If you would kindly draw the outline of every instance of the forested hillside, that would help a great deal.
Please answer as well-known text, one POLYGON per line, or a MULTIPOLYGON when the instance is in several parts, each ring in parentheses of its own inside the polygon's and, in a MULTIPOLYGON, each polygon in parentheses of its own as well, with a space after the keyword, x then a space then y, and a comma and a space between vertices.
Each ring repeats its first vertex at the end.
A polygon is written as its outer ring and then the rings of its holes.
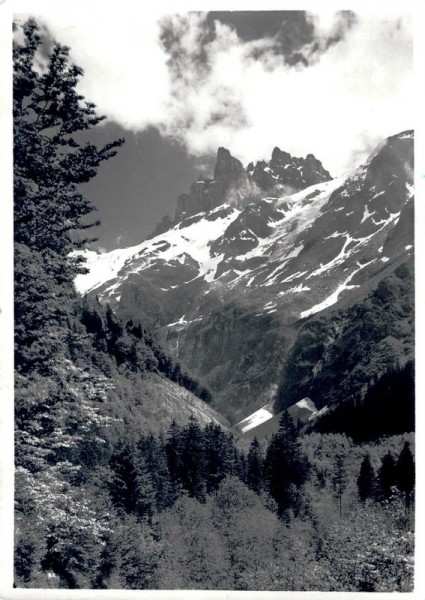
POLYGON ((413 582, 414 443, 411 433, 356 444, 343 433, 299 435, 287 411, 283 414, 278 431, 266 445, 254 440, 248 449, 233 435, 225 419, 209 407, 210 392, 165 353, 143 325, 120 321, 109 306, 103 307, 95 299, 79 298, 74 289, 75 274, 84 272, 84 264, 71 253, 88 242, 75 233, 91 228, 82 221, 94 208, 78 187, 96 175, 99 164, 113 158, 123 140, 114 141, 99 149, 79 136, 101 123, 94 106, 75 91, 82 70, 70 64, 68 48, 55 43, 47 54, 35 21, 28 21, 15 39, 14 54, 15 224, 15 317, 16 369, 15 586, 30 588, 298 590, 349 591, 411 591, 413 582), (47 63, 45 69, 35 68, 41 53, 47 63))
MULTIPOLYGON (((382 279, 367 297, 327 315, 321 315, 308 319, 301 328, 286 363, 277 397, 277 409, 282 410, 305 396, 310 397, 318 408, 337 404, 342 398, 359 400, 365 397, 366 391, 386 373, 396 371, 396 366, 403 367, 414 359, 414 338, 412 334, 414 325, 414 295, 413 260, 409 259, 396 268, 391 275, 382 279)), ((413 398, 407 408, 407 402, 401 402, 387 408, 387 412, 394 412, 394 421, 404 414, 404 420, 409 419, 412 428, 413 398)), ((411 369, 410 387, 413 383, 413 369, 411 369)))
POLYGON ((29 581, 27 573, 42 574, 40 563, 48 550, 56 556, 70 548, 87 553, 100 544, 108 519, 99 511, 98 496, 102 493, 91 480, 96 470, 120 438, 130 431, 160 431, 174 420, 185 423, 194 414, 201 423, 227 423, 204 403, 210 400, 210 393, 166 355, 148 332, 132 323, 122 324, 109 309, 77 296, 73 283, 76 274, 85 270, 80 260, 70 257, 70 252, 88 242, 74 233, 91 228, 81 220, 95 209, 79 191, 78 185, 94 177, 101 162, 112 158, 123 141, 117 140, 100 149, 88 142, 79 143, 79 134, 99 124, 102 119, 96 116, 93 105, 84 101, 75 88, 82 71, 69 62, 69 48, 54 45, 43 75, 33 68, 42 42, 36 23, 30 21, 23 27, 24 43, 15 43, 14 52, 14 181, 15 281, 16 451, 17 553, 27 565, 23 581, 29 581))

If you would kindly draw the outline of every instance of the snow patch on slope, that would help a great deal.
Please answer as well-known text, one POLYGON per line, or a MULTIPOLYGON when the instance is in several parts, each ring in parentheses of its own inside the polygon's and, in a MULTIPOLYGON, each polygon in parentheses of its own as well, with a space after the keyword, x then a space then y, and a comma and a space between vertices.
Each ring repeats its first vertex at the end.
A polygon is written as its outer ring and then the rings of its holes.
POLYGON ((358 267, 337 287, 335 291, 326 298, 320 303, 301 313, 299 318, 305 318, 311 315, 321 311, 331 306, 337 302, 341 293, 346 290, 355 288, 360 286, 356 285, 347 285, 359 271, 363 269, 370 264, 371 264, 377 260, 372 258, 372 260, 362 265, 357 263, 358 267))
POLYGON ((299 285, 280 292, 277 295, 277 297, 281 297, 288 294, 293 293, 301 293, 305 291, 309 291, 312 289, 311 288, 302 284, 299 284, 299 285))
POLYGON ((135 246, 129 248, 119 249, 106 253, 99 253, 89 250, 73 253, 73 255, 79 255, 84 257, 86 261, 84 266, 89 269, 89 273, 76 275, 75 284, 76 289, 80 294, 84 294, 101 285, 107 281, 116 277, 127 261, 133 257, 138 252, 139 246, 135 246))
POLYGON ((239 422, 236 426, 244 433, 250 430, 271 419, 275 415, 271 408, 269 404, 267 404, 244 419, 239 422))
POLYGON ((360 223, 362 224, 364 222, 370 217, 374 215, 376 211, 369 212, 368 208, 366 204, 365 207, 363 215, 360 223))
POLYGON ((302 408, 315 412, 317 411, 316 407, 312 400, 307 397, 297 402, 296 405, 297 407, 302 408))

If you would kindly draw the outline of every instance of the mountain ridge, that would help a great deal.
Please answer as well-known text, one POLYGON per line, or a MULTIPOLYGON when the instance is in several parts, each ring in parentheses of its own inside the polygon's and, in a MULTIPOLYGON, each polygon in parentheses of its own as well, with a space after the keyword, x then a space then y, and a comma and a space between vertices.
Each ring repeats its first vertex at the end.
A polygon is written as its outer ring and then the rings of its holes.
MULTIPOLYGON (((89 274, 78 277, 76 284, 80 292, 95 293, 115 306, 121 317, 147 323, 169 351, 213 391, 217 408, 232 419, 239 420, 250 411, 265 405, 274 397, 290 349, 304 320, 367 296, 371 281, 379 282, 413 254, 413 132, 403 132, 388 138, 350 175, 333 180, 326 171, 319 176, 325 180, 295 192, 279 179, 283 196, 270 196, 270 189, 262 190, 240 163, 224 149, 219 150, 220 160, 214 175, 223 182, 205 194, 199 180, 195 192, 218 202, 217 189, 226 194, 226 200, 217 206, 191 214, 183 211, 178 222, 169 222, 166 230, 134 247, 100 255, 87 251, 89 274), (242 397, 236 407, 233 399, 242 397)), ((288 160, 285 153, 276 148, 273 157, 288 160)), ((309 154, 305 160, 316 166, 316 159, 309 154)), ((271 168, 260 165, 264 173, 270 174, 271 168)))
POLYGON ((211 210, 226 202, 240 204, 259 199, 263 192, 278 194, 300 191, 311 185, 331 180, 331 175, 323 167, 321 162, 315 158, 313 154, 309 154, 304 158, 293 157, 287 152, 281 150, 276 146, 273 151, 270 161, 260 160, 254 165, 251 161, 245 169, 240 161, 231 155, 230 151, 223 147, 218 147, 213 178, 205 177, 201 175, 191 186, 189 193, 183 193, 178 196, 174 219, 167 215, 162 218, 148 239, 165 232, 184 218, 195 215, 200 212, 211 210))

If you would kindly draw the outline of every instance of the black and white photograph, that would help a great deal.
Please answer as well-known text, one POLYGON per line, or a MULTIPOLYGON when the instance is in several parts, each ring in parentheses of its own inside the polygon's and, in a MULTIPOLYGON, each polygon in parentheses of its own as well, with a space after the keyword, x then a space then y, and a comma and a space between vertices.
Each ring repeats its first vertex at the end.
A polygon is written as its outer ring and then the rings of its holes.
POLYGON ((13 445, 1 463, 14 471, 3 477, 2 509, 9 510, 11 572, 2 583, 4 598, 36 590, 50 599, 67 590, 132 591, 190 592, 201 599, 204 592, 274 592, 404 593, 418 598, 418 513, 415 426, 418 422, 416 361, 415 288, 420 287, 421 263, 415 264, 415 238, 422 235, 415 204, 415 189, 424 185, 425 164, 414 164, 419 100, 414 62, 414 39, 418 15, 409 2, 340 10, 321 3, 307 9, 281 6, 160 3, 156 6, 41 1, 12 4, 9 46, 9 88, 1 87, 13 131, 11 138, 11 270, 10 307, 2 290, 2 322, 9 317, 14 359, 2 363, 6 403, 5 430, 13 445))

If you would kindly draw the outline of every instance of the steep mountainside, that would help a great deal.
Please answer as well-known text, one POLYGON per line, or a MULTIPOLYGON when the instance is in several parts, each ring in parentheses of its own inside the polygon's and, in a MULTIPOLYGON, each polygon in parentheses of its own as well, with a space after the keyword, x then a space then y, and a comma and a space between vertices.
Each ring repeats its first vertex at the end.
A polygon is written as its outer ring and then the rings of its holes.
POLYGON ((394 365, 414 359, 414 341, 412 333, 414 326, 413 299, 413 261, 409 259, 396 268, 391 275, 380 280, 366 298, 338 310, 309 319, 301 328, 287 360, 278 394, 276 409, 283 410, 305 396, 310 397, 319 409, 334 404, 342 397, 361 400, 365 395, 367 387, 394 365))
POLYGON ((180 364, 167 355, 148 331, 129 322, 125 328, 109 307, 105 308, 95 301, 84 299, 81 305, 76 307, 74 317, 70 316, 75 339, 70 345, 70 357, 77 365, 91 370, 91 376, 94 380, 99 374, 109 379, 111 384, 108 396, 109 409, 117 416, 125 421, 131 420, 131 427, 139 431, 160 433, 166 431, 173 421, 184 426, 192 416, 202 425, 209 423, 221 424, 225 429, 230 424, 207 403, 211 400, 211 392, 183 370, 180 364))
MULTIPOLYGON (((308 394, 289 393, 289 383, 282 383, 281 373, 303 343, 298 333, 305 320, 319 313, 325 319, 335 308, 347 309, 345 329, 349 330, 358 313, 349 306, 363 302, 385 279, 400 276, 393 272, 412 257, 413 243, 413 132, 405 132, 389 138, 376 149, 364 164, 347 177, 331 180, 329 174, 313 156, 298 160, 276 148, 269 164, 250 165, 247 170, 224 149, 219 149, 214 180, 195 183, 185 200, 179 200, 176 219, 162 222, 161 233, 137 246, 102 254, 86 251, 85 255, 90 273, 77 278, 76 285, 80 292, 91 292, 115 306, 122 318, 149 324, 171 353, 212 390, 215 407, 236 421, 273 400, 279 385, 279 406, 297 402, 308 394)), ((407 308, 404 316, 392 314, 398 357, 411 354, 397 335, 412 339, 412 321, 407 308), (395 325, 399 318, 404 320, 401 329, 395 325)), ((412 303, 411 289, 402 290, 403 302, 412 303)))

